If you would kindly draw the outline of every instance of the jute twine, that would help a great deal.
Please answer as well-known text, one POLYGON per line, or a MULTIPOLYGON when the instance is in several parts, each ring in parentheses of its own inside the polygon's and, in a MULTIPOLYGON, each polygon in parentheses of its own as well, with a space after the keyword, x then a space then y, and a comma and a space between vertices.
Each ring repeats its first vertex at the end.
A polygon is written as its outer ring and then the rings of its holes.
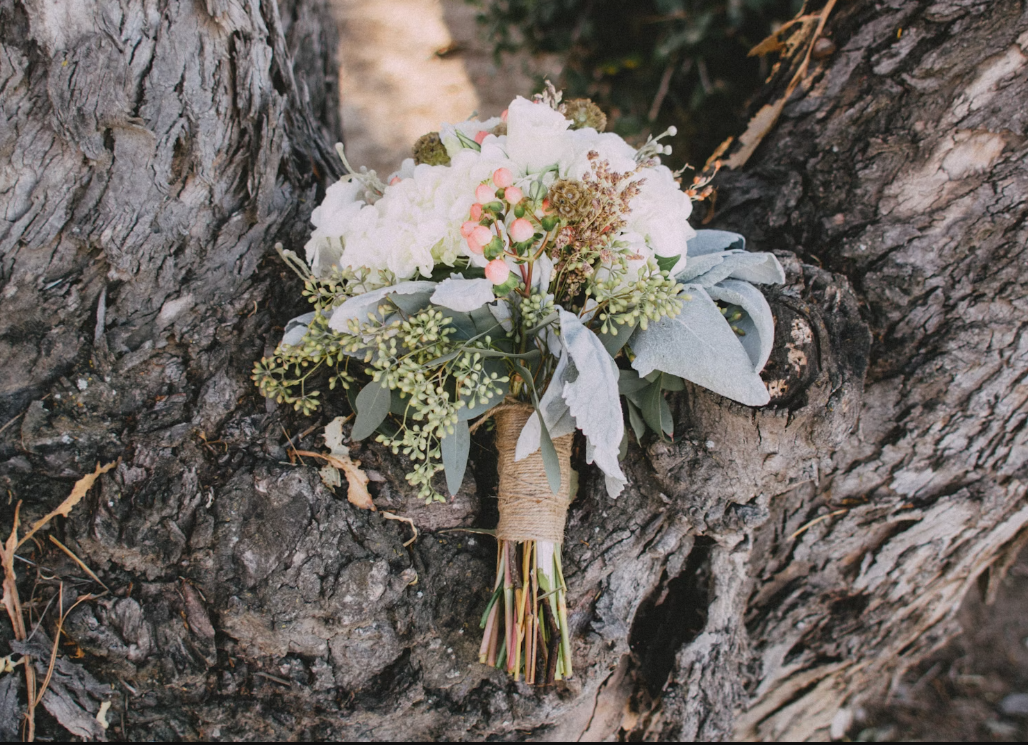
POLYGON ((554 440, 560 466, 561 482, 559 494, 552 494, 540 450, 520 461, 515 461, 516 444, 524 425, 534 410, 531 405, 509 402, 497 408, 495 415, 499 481, 499 521, 496 533, 498 539, 514 541, 548 541, 562 544, 567 511, 570 501, 570 457, 573 440, 573 433, 554 440))

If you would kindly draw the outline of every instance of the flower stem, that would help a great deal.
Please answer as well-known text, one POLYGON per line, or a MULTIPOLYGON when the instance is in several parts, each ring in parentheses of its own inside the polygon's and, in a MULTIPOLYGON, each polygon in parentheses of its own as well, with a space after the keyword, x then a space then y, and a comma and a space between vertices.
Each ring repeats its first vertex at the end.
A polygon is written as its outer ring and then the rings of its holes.
POLYGON ((560 563, 560 544, 546 541, 530 541, 520 542, 500 540, 498 547, 497 576, 493 596, 480 624, 484 630, 479 656, 480 662, 503 668, 517 680, 523 679, 530 684, 549 684, 572 676, 571 651, 566 602, 566 587, 560 563), (503 602, 502 620, 504 641, 497 657, 501 618, 500 607, 503 602))

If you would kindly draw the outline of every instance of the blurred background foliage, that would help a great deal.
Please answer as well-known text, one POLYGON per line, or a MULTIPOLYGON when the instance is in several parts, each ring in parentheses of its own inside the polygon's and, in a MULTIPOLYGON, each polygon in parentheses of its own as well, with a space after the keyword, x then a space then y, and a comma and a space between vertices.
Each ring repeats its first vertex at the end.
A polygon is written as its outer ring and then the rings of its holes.
POLYGON ((498 58, 508 53, 553 54, 564 60, 560 79, 553 81, 567 97, 591 97, 608 115, 608 128, 636 144, 674 124, 679 134, 670 141, 675 153, 664 161, 675 168, 687 162, 699 168, 727 137, 739 135, 746 127, 747 102, 762 85, 770 69, 765 58, 747 57, 748 51, 800 11, 804 0, 467 0, 479 8, 478 18, 498 58))

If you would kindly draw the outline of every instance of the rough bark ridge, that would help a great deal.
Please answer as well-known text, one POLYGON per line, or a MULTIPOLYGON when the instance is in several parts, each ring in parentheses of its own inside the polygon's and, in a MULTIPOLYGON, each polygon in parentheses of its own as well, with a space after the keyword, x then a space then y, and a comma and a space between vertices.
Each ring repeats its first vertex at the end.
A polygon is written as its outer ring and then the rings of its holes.
POLYGON ((745 619, 754 654, 748 668, 749 710, 738 719, 738 736, 790 740, 822 735, 841 706, 880 692, 908 666, 954 633, 953 613, 978 577, 986 591, 1016 553, 1028 516, 1025 498, 1028 343, 1024 270, 1028 228, 1028 112, 1020 103, 1028 94, 1028 16, 1022 1, 891 1, 841 5, 830 25, 839 51, 792 104, 758 159, 728 182, 725 221, 740 225, 761 247, 785 250, 851 279, 874 338, 858 429, 843 439, 817 480, 771 502, 772 519, 756 531, 751 566, 754 583, 745 619), (804 522, 847 509, 791 539, 804 522))
MULTIPOLYGON (((484 608, 495 557, 491 541, 435 529, 490 522, 496 465, 488 432, 478 435, 465 485, 451 506, 423 508, 409 497, 402 463, 370 443, 352 449, 371 475, 379 507, 413 518, 424 534, 407 549, 408 527, 350 507, 322 485, 314 468, 285 464, 287 444, 317 448, 315 424, 260 401, 248 382, 249 368, 294 310, 299 288, 276 261, 260 262, 276 238, 302 246, 316 181, 333 169, 319 121, 331 125, 331 28, 320 4, 226 1, 129 3, 98 0, 65 8, 40 0, 0 0, 0 151, 14 164, 0 176, 0 338, 6 363, 0 393, 0 431, 0 478, 32 515, 53 506, 96 459, 124 459, 56 532, 113 591, 73 613, 67 629, 92 674, 112 685, 114 734, 134 738, 470 739, 475 738, 597 739, 619 733, 656 738, 819 737, 839 707, 902 670, 950 632, 950 613, 972 581, 1012 546, 1024 522, 1024 288, 1015 264, 1025 245, 1025 113, 1005 100, 1024 100, 1028 26, 1020 1, 849 3, 831 22, 839 52, 815 73, 745 173, 729 175, 719 209, 725 225, 749 234, 756 248, 780 250, 790 284, 772 295, 779 338, 768 375, 776 398, 758 412, 691 388, 675 400, 676 442, 632 443, 627 465, 633 484, 613 503, 588 467, 569 518, 565 561, 577 676, 557 691, 528 690, 477 663, 477 614, 484 608)), ((47 576, 82 577, 62 553, 36 551, 47 576)), ((78 704, 93 714, 102 694, 78 704)))

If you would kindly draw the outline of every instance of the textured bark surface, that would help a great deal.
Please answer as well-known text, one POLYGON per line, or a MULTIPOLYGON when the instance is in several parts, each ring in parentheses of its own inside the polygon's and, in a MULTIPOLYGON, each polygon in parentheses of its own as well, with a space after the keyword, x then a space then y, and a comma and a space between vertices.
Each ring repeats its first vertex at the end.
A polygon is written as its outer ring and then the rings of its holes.
MULTIPOLYGON (((0 481, 32 518, 53 507, 97 460, 123 460, 54 533, 103 579, 111 593, 74 611, 65 630, 84 657, 73 663, 112 687, 111 737, 158 739, 412 739, 823 738, 839 710, 873 695, 953 633, 955 608, 969 588, 988 585, 1017 547, 1025 523, 1025 252, 1028 18, 1017 0, 896 0, 840 4, 828 26, 839 51, 819 64, 743 173, 726 174, 717 207, 720 224, 749 235, 753 248, 778 251, 790 283, 770 296, 779 335, 766 377, 775 395, 771 406, 755 411, 691 387, 675 399, 676 440, 632 442, 626 464, 632 484, 616 502, 584 463, 564 549, 577 676, 556 690, 528 689, 477 663, 477 618, 485 606, 495 559, 492 540, 446 528, 495 524, 493 435, 478 431, 465 486, 449 506, 420 507, 402 478, 406 466, 373 444, 355 445, 380 508, 413 519, 423 534, 407 548, 408 526, 355 508, 321 484, 316 468, 287 462, 286 446, 319 447, 316 425, 345 410, 337 403, 312 422, 260 400, 248 379, 251 366, 301 308, 298 283, 268 251, 275 240, 302 246, 319 184, 333 174, 334 102, 332 28, 321 2, 89 2, 65 6, 41 0, 0 0, 0 186, 0 354, 0 481)), ((33 551, 23 577, 24 597, 48 598, 57 575, 78 592, 97 588, 53 546, 33 551)), ((92 687, 77 704, 92 715, 105 695, 92 687)), ((10 706, 14 677, 0 678, 0 710, 10 706)))

